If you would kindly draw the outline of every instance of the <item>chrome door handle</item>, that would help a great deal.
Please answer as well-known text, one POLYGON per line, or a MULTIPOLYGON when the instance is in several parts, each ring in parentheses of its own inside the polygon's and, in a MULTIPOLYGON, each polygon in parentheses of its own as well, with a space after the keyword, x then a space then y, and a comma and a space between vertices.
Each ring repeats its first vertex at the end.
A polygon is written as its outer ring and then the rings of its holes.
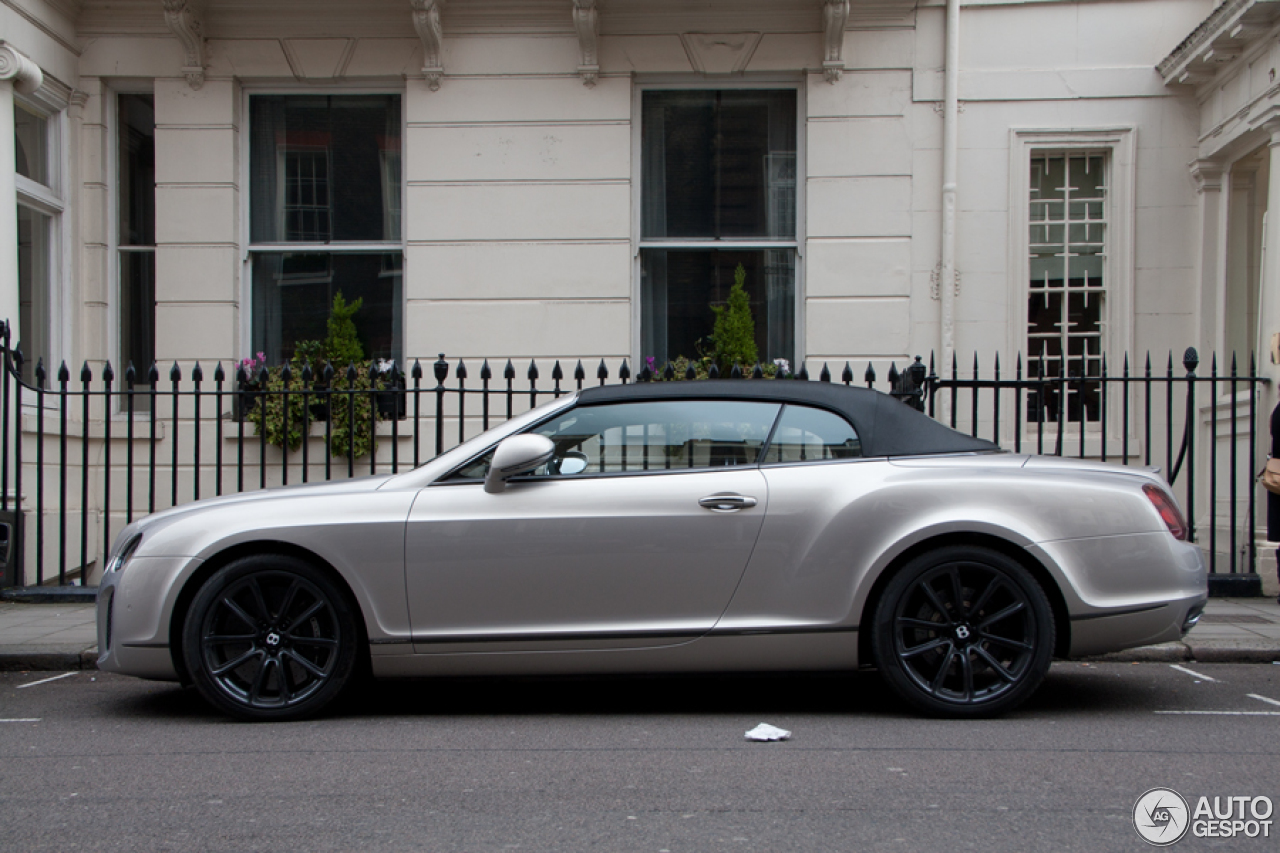
POLYGON ((734 512, 739 510, 756 506, 758 501, 753 497, 729 494, 706 496, 699 500, 699 505, 715 512, 734 512))

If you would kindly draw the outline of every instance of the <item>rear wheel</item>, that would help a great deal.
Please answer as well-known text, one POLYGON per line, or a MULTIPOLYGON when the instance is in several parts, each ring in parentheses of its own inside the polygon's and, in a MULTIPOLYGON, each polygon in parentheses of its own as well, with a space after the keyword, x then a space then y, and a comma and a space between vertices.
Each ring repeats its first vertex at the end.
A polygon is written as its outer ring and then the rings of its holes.
POLYGON ((951 546, 924 554, 908 563, 888 584, 876 608, 873 627, 873 657, 887 683, 908 703, 929 714, 952 717, 991 716, 1009 711, 1030 696, 1048 671, 1054 646, 1053 614, 1045 593, 1033 576, 1018 562, 996 551, 979 547, 951 546))
POLYGON ((183 638, 184 660, 197 688, 210 703, 233 716, 251 720, 286 720, 312 715, 336 698, 351 677, 359 644, 357 622, 344 594, 324 573, 300 559, 279 555, 240 558, 217 571, 199 590, 185 619, 183 638))

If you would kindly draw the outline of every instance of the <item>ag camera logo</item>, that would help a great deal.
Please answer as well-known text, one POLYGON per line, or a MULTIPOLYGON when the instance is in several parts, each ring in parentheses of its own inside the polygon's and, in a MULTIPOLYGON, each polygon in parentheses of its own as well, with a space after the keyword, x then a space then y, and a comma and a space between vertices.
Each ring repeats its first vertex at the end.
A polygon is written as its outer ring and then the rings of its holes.
POLYGON ((1181 795, 1169 788, 1158 787, 1149 790, 1139 797, 1133 809, 1133 824, 1139 835, 1150 844, 1162 847, 1172 845, 1184 837, 1190 825, 1188 804, 1181 795))

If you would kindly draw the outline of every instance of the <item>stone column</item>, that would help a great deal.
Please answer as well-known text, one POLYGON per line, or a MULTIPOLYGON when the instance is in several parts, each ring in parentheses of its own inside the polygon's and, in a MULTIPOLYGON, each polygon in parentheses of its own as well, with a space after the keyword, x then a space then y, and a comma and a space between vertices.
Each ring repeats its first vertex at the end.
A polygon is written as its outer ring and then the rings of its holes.
POLYGON ((16 193, 16 158, 14 112, 14 91, 29 95, 38 89, 43 80, 41 70, 33 61, 4 41, 0 41, 0 320, 8 320, 12 325, 14 343, 19 339, 17 324, 19 316, 18 265, 16 193))
POLYGON ((1222 334, 1222 306, 1225 290, 1226 232, 1226 211, 1222 197, 1223 168, 1221 164, 1208 160, 1196 160, 1191 163, 1191 173, 1196 182, 1199 199, 1197 307, 1199 316, 1198 347, 1203 351, 1220 351, 1222 334))

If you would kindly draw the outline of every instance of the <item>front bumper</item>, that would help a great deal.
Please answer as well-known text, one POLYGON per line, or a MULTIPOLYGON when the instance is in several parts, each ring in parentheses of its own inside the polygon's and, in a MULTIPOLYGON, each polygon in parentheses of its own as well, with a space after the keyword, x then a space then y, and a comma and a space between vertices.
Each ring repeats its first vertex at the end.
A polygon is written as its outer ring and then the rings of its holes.
POLYGON ((191 567, 191 558, 134 557, 123 571, 106 573, 100 585, 96 608, 96 617, 99 654, 97 665, 100 670, 159 680, 178 680, 179 676, 171 655, 169 625, 177 594, 177 584, 173 582, 191 567))

